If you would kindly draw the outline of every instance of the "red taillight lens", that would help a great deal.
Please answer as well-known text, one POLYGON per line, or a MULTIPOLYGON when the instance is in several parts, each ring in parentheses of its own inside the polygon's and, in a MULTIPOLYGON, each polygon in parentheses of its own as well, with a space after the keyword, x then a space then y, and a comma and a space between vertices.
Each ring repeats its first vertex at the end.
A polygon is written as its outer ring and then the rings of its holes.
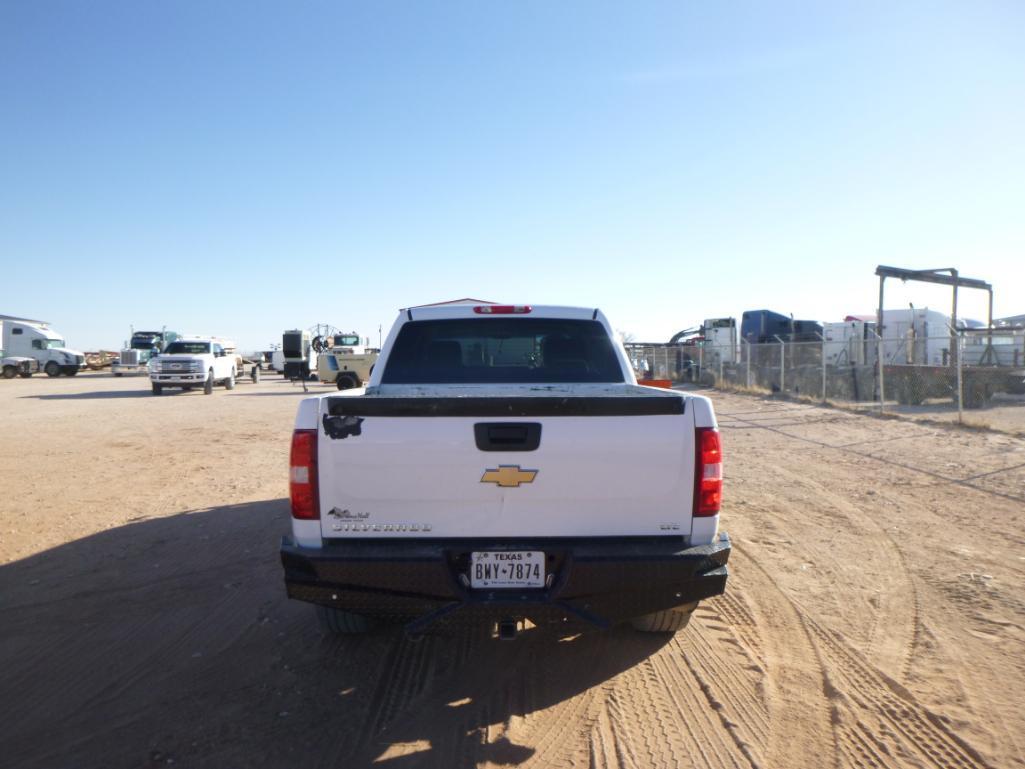
POLYGON ((532 306, 496 305, 484 305, 482 306, 475 306, 473 309, 476 314, 529 314, 532 310, 532 306))
POLYGON ((698 428, 696 435, 697 459, 696 470, 694 515, 698 517, 713 516, 719 512, 722 498, 722 452, 719 432, 711 428, 698 428))
POLYGON ((290 487, 291 515, 298 519, 319 519, 319 504, 317 474, 317 430, 302 429, 293 431, 290 458, 290 487))

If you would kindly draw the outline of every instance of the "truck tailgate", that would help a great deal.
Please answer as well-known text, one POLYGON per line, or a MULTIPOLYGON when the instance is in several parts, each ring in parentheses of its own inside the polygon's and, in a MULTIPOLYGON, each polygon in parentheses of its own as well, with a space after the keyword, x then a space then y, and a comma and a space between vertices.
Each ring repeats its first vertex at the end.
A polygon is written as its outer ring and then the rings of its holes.
POLYGON ((616 397, 393 398, 364 396, 323 398, 321 404, 318 455, 322 536, 326 538, 403 537, 644 536, 690 533, 694 487, 694 418, 681 394, 623 386, 616 397), (531 436, 538 438, 536 448, 530 448, 531 436))

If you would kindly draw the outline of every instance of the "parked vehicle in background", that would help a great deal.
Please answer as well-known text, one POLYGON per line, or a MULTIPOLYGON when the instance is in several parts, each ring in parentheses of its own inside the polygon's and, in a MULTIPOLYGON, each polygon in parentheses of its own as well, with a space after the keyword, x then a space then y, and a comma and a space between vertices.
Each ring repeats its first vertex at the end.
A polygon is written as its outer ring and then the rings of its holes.
POLYGON ((168 387, 190 390, 194 387, 202 386, 206 394, 211 394, 216 383, 221 383, 229 390, 234 389, 237 375, 242 371, 243 359, 235 352, 235 343, 215 337, 192 336, 182 337, 169 343, 163 351, 151 359, 149 369, 153 395, 159 395, 168 387))
POLYGON ((449 304, 404 310, 394 324, 366 389, 303 399, 299 406, 291 448, 290 484, 292 531, 280 548, 289 597, 313 603, 324 628, 331 632, 362 632, 375 619, 403 619, 410 634, 420 633, 437 622, 494 621, 500 637, 513 638, 529 621, 560 627, 603 627, 628 621, 641 631, 671 632, 685 627, 699 601, 725 592, 730 541, 719 529, 723 458, 712 403, 702 395, 637 386, 627 357, 603 314, 592 308, 449 304))
POLYGON ((35 359, 27 357, 19 357, 15 356, 3 357, 3 351, 0 351, 0 357, 2 357, 2 361, 0 361, 0 368, 3 378, 11 379, 17 376, 24 378, 28 378, 39 371, 39 367, 38 363, 35 359))
POLYGON ((79 351, 67 348, 63 337, 46 322, 8 316, 0 316, 3 326, 3 354, 8 357, 21 358, 30 358, 36 361, 39 369, 51 377, 76 375, 85 362, 85 354, 79 351))
POLYGON ((293 329, 282 333, 283 372, 285 377, 291 379, 308 379, 313 371, 317 371, 317 353, 312 346, 312 335, 309 330, 293 329))
POLYGON ((112 373, 116 376, 121 376, 125 374, 145 374, 148 370, 148 363, 151 358, 180 336, 175 332, 164 329, 160 331, 133 331, 130 339, 125 348, 120 351, 119 359, 111 364, 112 373))
POLYGON ((876 365, 878 347, 875 332, 876 323, 849 315, 844 321, 823 323, 823 349, 828 365, 841 366, 855 366, 876 365))
POLYGON ((819 322, 812 320, 795 320, 791 317, 768 310, 753 310, 742 313, 741 337, 748 344, 761 344, 777 342, 781 339, 787 342, 801 342, 820 341, 823 329, 819 322))
POLYGON ((322 346, 317 359, 318 363, 317 368, 319 381, 328 383, 335 382, 339 390, 351 389, 361 387, 368 380, 379 355, 379 351, 367 347, 356 332, 331 335, 322 346))

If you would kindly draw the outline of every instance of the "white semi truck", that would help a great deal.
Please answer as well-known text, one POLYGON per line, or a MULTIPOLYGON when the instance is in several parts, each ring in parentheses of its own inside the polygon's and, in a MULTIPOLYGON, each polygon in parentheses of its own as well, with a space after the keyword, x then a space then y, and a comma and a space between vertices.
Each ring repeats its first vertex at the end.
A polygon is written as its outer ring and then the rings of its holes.
POLYGON ((41 370, 51 377, 76 375, 85 362, 85 356, 82 352, 67 348, 63 336, 49 326, 47 322, 9 316, 0 316, 3 327, 3 355, 9 359, 28 358, 33 359, 41 370))
POLYGON ((299 405, 291 446, 290 483, 292 530, 280 547, 289 597, 313 603, 324 627, 331 632, 362 632, 375 619, 402 619, 413 636, 446 621, 496 622, 500 638, 514 638, 526 624, 603 627, 626 621, 643 631, 672 632, 685 626, 698 602, 725 592, 730 541, 718 526, 722 489, 722 454, 712 402, 701 395, 637 385, 629 360, 604 316, 597 309, 477 304, 413 308, 402 312, 387 338, 367 387, 304 399, 299 405))

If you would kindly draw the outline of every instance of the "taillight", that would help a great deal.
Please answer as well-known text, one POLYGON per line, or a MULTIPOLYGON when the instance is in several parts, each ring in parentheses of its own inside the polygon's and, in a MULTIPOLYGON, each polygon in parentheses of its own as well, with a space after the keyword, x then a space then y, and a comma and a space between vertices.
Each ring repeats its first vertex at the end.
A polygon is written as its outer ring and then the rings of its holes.
POLYGON ((698 517, 713 516, 719 512, 722 498, 722 458, 720 434, 715 428, 698 428, 696 434, 696 453, 697 451, 694 515, 698 517))
POLYGON ((527 314, 532 311, 532 307, 524 305, 520 306, 508 305, 485 305, 481 306, 474 306, 473 311, 478 314, 527 314))
POLYGON ((290 456, 290 487, 291 515, 298 519, 319 519, 319 507, 317 465, 317 430, 305 429, 298 429, 293 432, 290 456))

